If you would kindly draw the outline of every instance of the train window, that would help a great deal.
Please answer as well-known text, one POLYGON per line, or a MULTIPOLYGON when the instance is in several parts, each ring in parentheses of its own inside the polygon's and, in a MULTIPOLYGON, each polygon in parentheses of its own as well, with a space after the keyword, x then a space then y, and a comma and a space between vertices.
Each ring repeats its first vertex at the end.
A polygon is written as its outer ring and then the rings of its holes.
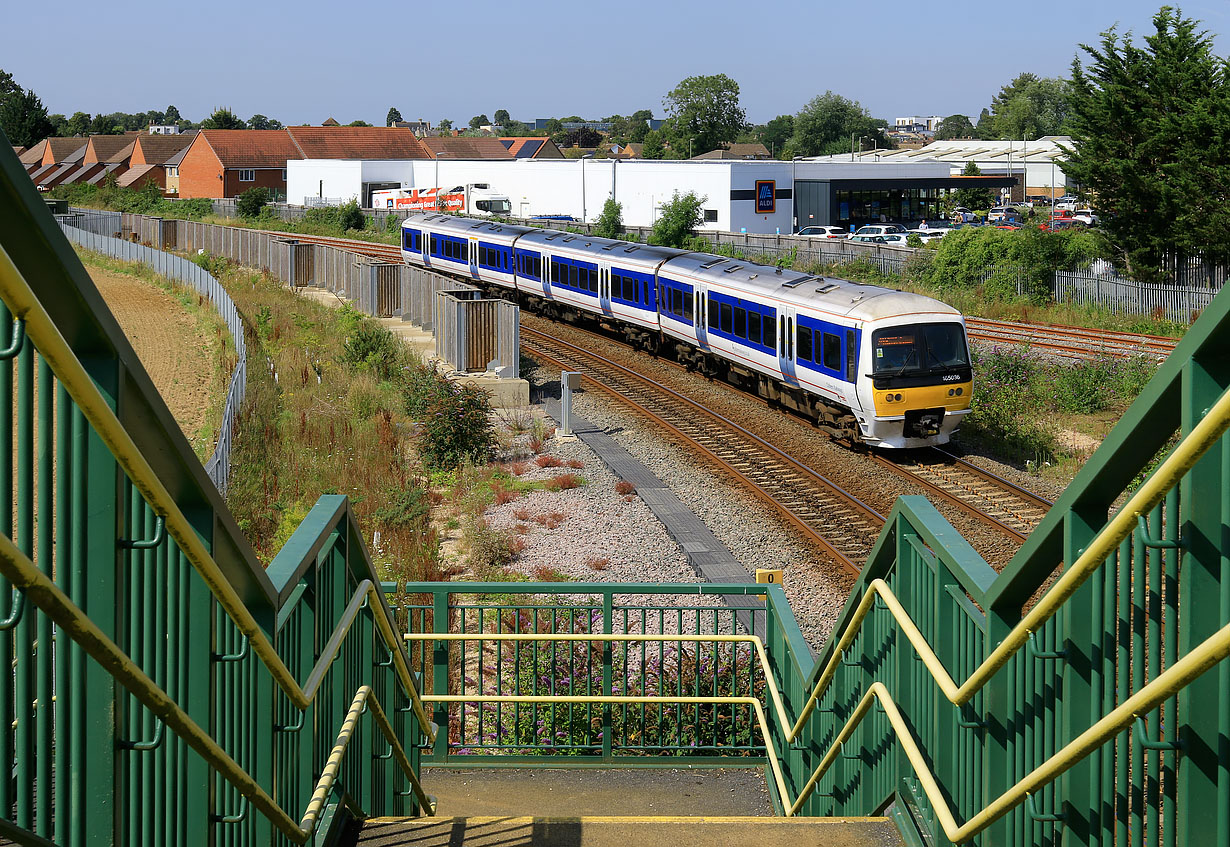
POLYGON ((488 254, 488 249, 484 246, 479 246, 479 264, 482 266, 487 266, 491 263, 488 254))
POLYGON ((588 269, 586 272, 588 276, 588 288, 590 292, 596 294, 598 291, 598 273, 596 269, 588 269))
POLYGON ((747 313, 746 309, 736 306, 733 311, 733 334, 740 338, 747 339, 747 313))
POLYGON ((732 308, 730 304, 722 303, 720 306, 720 328, 722 332, 729 334, 732 332, 732 308))
POLYGON ((711 328, 720 326, 719 317, 719 304, 710 297, 708 307, 708 323, 711 328))
POLYGON ((574 265, 568 265, 568 284, 575 289, 579 288, 578 281, 578 268, 574 265))
POLYGON ((797 326, 797 345, 798 353, 797 357, 798 361, 813 361, 813 335, 812 331, 809 327, 797 326))
POLYGON ((431 235, 429 240, 430 244, 430 252, 432 256, 439 256, 438 247, 438 241, 436 235, 431 235))
POLYGON ((692 291, 684 291, 683 316, 689 322, 693 321, 694 305, 694 295, 692 291))
POLYGON ((629 302, 636 302, 636 279, 626 276, 622 278, 622 295, 623 299, 629 302))
POLYGON ((825 368, 840 372, 841 366, 841 341, 838 335, 827 333, 823 333, 823 363, 825 368))
POLYGON ((763 316, 763 344, 769 347, 773 347, 773 340, 776 334, 776 322, 775 313, 771 313, 763 316))
POLYGON ((560 265, 556 260, 552 259, 551 262, 551 279, 553 283, 558 284, 561 282, 561 269, 560 265))
POLYGON ((747 339, 751 342, 758 345, 762 343, 761 317, 760 313, 756 311, 749 311, 747 315, 747 339))
POLYGON ((856 333, 852 330, 847 330, 846 333, 846 380, 852 383, 856 381, 856 354, 857 350, 856 333))
POLYGON ((675 288, 669 289, 670 303, 670 310, 673 315, 678 316, 682 316, 683 312, 683 304, 682 291, 675 288))

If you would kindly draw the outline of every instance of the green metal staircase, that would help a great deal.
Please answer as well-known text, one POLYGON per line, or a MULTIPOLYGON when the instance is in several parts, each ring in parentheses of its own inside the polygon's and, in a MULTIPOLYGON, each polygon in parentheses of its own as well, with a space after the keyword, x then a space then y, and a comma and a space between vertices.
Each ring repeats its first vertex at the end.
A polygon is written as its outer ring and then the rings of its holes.
POLYGON ((503 843, 599 843, 634 840, 773 840, 804 818, 814 833, 838 818, 887 817, 906 844, 1056 845, 1230 844, 1230 423, 1230 298, 1218 297, 1004 572, 995 573, 923 498, 900 498, 828 642, 815 657, 803 641, 781 587, 581 584, 380 584, 345 498, 323 496, 268 569, 263 569, 8 146, 0 144, 0 390, 9 411, 0 416, 0 474, 8 504, 0 513, 0 643, 4 776, 0 781, 0 837, 35 845, 152 844, 427 843, 469 828, 503 843), (639 808, 604 830, 591 815, 515 817, 501 827, 442 808, 434 822, 432 768, 703 768, 761 768, 777 817, 721 834, 694 821, 658 820, 651 836, 639 808), (1183 438, 1159 467, 1156 458, 1178 431, 1183 438))

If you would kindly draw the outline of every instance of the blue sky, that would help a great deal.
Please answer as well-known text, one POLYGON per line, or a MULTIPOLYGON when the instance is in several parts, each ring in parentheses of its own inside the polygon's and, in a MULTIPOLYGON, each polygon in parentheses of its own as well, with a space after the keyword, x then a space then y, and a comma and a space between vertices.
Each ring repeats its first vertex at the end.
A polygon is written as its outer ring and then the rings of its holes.
MULTIPOLYGON (((1093 43, 1111 24, 1145 35, 1161 0, 1043 0, 991 3, 921 0, 702 3, 632 0, 567 4, 433 0, 397 3, 235 0, 181 6, 148 0, 128 0, 101 13, 97 4, 63 0, 52 19, 31 18, 29 28, 10 19, 0 31, 0 66, 39 95, 50 112, 135 112, 175 104, 185 116, 199 121, 216 106, 229 106, 244 119, 258 112, 288 123, 319 123, 328 117, 382 123, 389 106, 397 106, 405 118, 467 122, 471 116, 504 108, 520 120, 572 114, 595 118, 647 108, 662 117, 662 96, 687 75, 726 73, 741 86, 741 104, 754 123, 796 110, 828 89, 860 102, 876 117, 963 113, 975 118, 1000 87, 1025 70, 1044 76, 1066 75, 1080 42, 1093 43)), ((1218 54, 1227 55, 1230 7, 1224 0, 1206 0, 1182 9, 1215 35, 1218 54)))

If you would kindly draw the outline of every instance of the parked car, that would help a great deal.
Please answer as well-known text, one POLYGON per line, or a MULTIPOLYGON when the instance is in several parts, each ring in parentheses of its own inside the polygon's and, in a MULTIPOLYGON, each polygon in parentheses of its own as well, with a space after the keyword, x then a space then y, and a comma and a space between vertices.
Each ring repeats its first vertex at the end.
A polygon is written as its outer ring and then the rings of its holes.
POLYGON ((1055 203, 1055 211, 1062 211, 1073 212, 1078 208, 1079 203, 1076 199, 1065 196, 1055 203))
POLYGON ((933 228, 929 225, 927 230, 919 229, 910 229, 907 234, 916 234, 922 239, 924 243, 938 239, 951 230, 949 227, 933 228))
POLYGON ((1013 222, 1019 219, 1021 216, 1020 210, 1013 206, 998 206, 990 209, 987 216, 987 223, 993 224, 1013 222))
POLYGON ((851 236, 847 239, 852 242, 871 243, 885 243, 885 236, 877 234, 859 234, 857 233, 851 236))
POLYGON ((906 228, 898 224, 874 224, 861 227, 856 231, 855 235, 874 235, 905 234, 906 228))
POLYGON ((835 226, 807 226, 799 230, 796 234, 804 236, 816 237, 832 239, 846 239, 849 234, 849 232, 841 227, 835 226))
POLYGON ((1090 226, 1098 225, 1099 219, 1095 212, 1089 208, 1085 207, 1075 209, 1072 214, 1072 219, 1090 226))

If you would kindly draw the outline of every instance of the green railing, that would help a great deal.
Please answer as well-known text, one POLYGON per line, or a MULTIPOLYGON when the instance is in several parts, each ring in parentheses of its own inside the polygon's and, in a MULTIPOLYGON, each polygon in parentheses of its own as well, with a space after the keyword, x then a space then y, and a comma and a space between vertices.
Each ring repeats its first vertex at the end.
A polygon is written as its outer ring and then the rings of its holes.
POLYGON ((998 845, 1230 845, 1230 663, 1223 660, 1230 637, 1230 439, 1224 436, 1230 371, 1230 299, 1223 293, 1207 310, 1004 571, 996 574, 922 497, 899 499, 831 638, 809 674, 808 687, 822 683, 818 706, 798 740, 804 750, 800 767, 789 770, 791 792, 799 791, 844 729, 851 732, 804 807, 806 815, 866 814, 893 803, 901 824, 940 844, 956 840, 998 845), (915 762, 885 709, 872 707, 860 724, 846 724, 876 682, 876 697, 891 696, 921 754, 915 762), (1186 437, 1121 513, 1114 506, 1121 494, 1137 485, 1177 431, 1186 437))
POLYGON ((461 702, 438 703, 432 719, 443 728, 424 763, 492 766, 681 765, 764 765, 764 746, 754 712, 745 704, 685 704, 671 698, 755 697, 765 702, 765 673, 753 643, 745 641, 694 641, 694 637, 756 635, 764 643, 775 685, 802 678, 796 655, 811 659, 780 586, 576 583, 411 583, 395 596, 393 584, 384 585, 396 613, 407 628, 411 661, 424 679, 425 699, 452 697, 461 702), (615 698, 649 696, 659 700, 637 704, 486 702, 466 698, 531 698, 572 696, 615 698), (629 635, 629 640, 606 642, 564 639, 564 636, 629 635), (507 635, 562 636, 511 643, 507 635), (449 639, 420 636, 451 633, 449 639))
POLYGON ((419 746, 433 737, 404 651, 345 497, 323 497, 267 570, 262 567, 65 239, 5 143, 0 144, 0 402, 1 473, 6 501, 0 508, 0 663, 0 721, 4 726, 0 782, 0 836, 31 844, 226 844, 323 843, 348 817, 418 813, 431 804, 417 781, 419 746))

